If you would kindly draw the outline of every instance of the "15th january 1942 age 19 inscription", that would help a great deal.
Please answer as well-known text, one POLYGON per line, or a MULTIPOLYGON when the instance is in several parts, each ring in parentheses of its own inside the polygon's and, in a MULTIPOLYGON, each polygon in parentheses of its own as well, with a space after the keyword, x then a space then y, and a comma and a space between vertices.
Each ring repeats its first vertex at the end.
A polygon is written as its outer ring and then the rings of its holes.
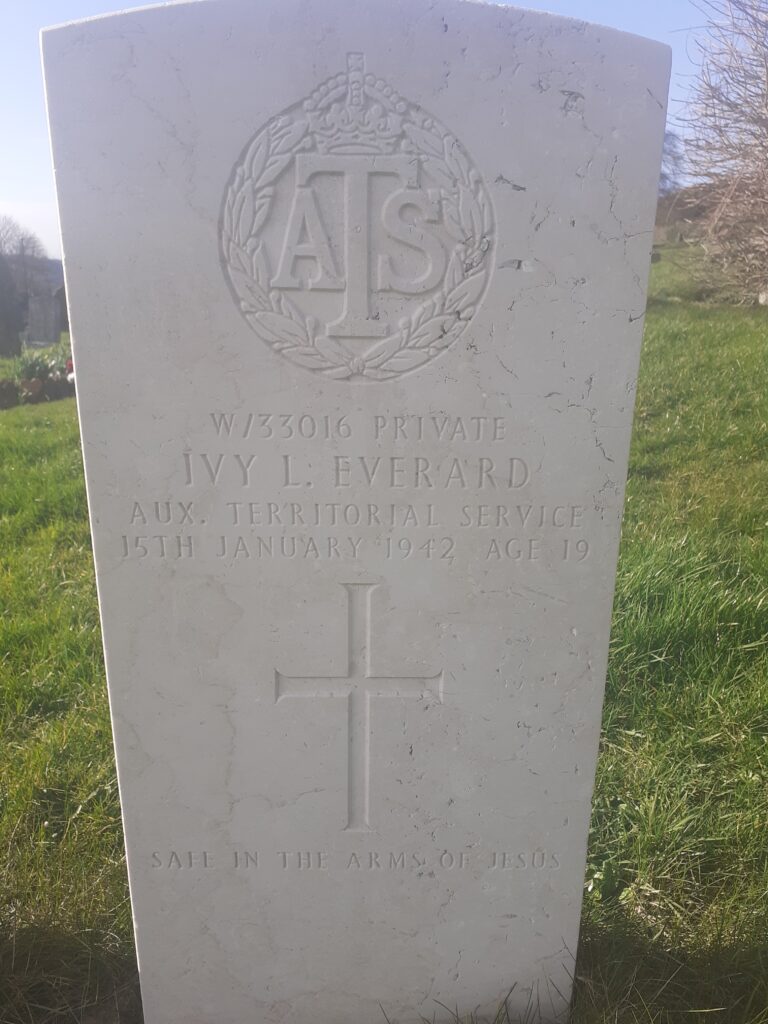
POLYGON ((177 495, 137 495, 127 503, 119 553, 126 559, 183 559, 205 554, 229 562, 270 559, 358 561, 372 546, 388 560, 423 559, 450 562, 464 554, 467 534, 482 535, 482 556, 486 561, 583 563, 591 555, 587 528, 600 510, 569 501, 567 494, 546 503, 536 501, 536 465, 529 456, 518 455, 505 417, 403 414, 360 417, 323 413, 209 413, 209 444, 180 452, 175 468, 177 495), (381 454, 362 455, 353 448, 357 439, 380 446, 381 454), (184 491, 195 488, 210 494, 202 514, 199 500, 184 498, 184 491), (429 454, 420 454, 420 445, 429 445, 429 454))

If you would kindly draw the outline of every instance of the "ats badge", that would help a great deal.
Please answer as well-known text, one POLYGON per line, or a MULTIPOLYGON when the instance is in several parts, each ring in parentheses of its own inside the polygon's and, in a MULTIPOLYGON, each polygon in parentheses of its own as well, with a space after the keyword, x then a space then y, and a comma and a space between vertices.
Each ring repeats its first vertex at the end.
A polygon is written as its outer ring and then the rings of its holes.
POLYGON ((348 68, 319 85, 310 96, 272 118, 253 136, 233 171, 224 196, 219 232, 224 272, 243 317, 261 340, 292 363, 332 378, 353 381, 387 381, 418 369, 452 345, 470 322, 487 288, 492 262, 494 219, 490 198, 482 178, 458 139, 442 124, 365 69, 363 54, 348 54, 348 68))

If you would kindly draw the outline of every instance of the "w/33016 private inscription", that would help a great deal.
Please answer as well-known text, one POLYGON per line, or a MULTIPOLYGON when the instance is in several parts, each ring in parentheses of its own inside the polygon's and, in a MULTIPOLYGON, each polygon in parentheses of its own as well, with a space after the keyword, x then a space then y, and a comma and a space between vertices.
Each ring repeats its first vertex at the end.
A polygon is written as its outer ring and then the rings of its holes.
POLYGON ((289 361, 335 379, 384 381, 419 368, 450 346, 464 330, 482 298, 489 279, 493 238, 493 210, 484 183, 461 144, 444 126, 365 69, 363 54, 348 54, 348 69, 323 82, 310 96, 271 119, 252 139, 234 170, 226 190, 221 219, 221 242, 224 270, 242 315, 260 338, 289 361))

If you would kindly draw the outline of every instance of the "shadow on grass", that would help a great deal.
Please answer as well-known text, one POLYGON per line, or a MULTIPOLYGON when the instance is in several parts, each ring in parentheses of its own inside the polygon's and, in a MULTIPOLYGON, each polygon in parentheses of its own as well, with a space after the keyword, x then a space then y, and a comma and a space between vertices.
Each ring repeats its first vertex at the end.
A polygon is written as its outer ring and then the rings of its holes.
POLYGON ((669 477, 671 473, 670 469, 663 465, 654 465, 649 462, 637 462, 632 468, 628 475, 628 479, 631 477, 639 478, 646 481, 650 481, 661 480, 669 477))
POLYGON ((705 952, 676 951, 666 948, 662 940, 630 934, 625 928, 597 930, 587 923, 583 926, 577 966, 572 1024, 605 1024, 609 1021, 621 1024, 679 1024, 700 1020, 721 1024, 766 1024, 768 1020, 768 937, 761 943, 714 946, 705 952))
POLYGON ((143 1024, 136 963, 132 954, 108 951, 117 944, 114 935, 75 935, 54 928, 28 927, 0 935, 0 1024, 138 1024, 143 1024))
MULTIPOLYGON (((631 934, 623 928, 599 930, 588 923, 583 926, 577 966, 572 1024, 687 1024, 698 1019, 725 1024, 768 1024, 768 937, 765 944, 715 948, 705 954, 669 951, 661 941, 631 934)), ((125 954, 98 953, 99 943, 53 929, 28 928, 0 938, 0 1024, 143 1024, 135 959, 125 954)), ((459 1024, 491 1024, 451 1013, 445 1017, 459 1024)), ((521 1024, 501 1007, 495 1024, 521 1024)))

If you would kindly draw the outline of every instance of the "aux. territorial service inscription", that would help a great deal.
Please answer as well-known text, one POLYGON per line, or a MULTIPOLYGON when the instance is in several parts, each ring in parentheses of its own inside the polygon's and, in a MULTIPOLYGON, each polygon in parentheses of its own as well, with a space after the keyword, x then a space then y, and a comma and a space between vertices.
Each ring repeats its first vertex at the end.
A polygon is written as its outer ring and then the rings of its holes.
POLYGON ((310 96, 269 120, 250 141, 232 173, 223 201, 220 236, 224 272, 242 315, 258 337, 290 362, 335 379, 386 381, 420 368, 454 343, 476 311, 489 281, 494 234, 493 211, 485 185, 460 142, 439 122, 365 69, 363 54, 350 53, 347 69, 319 85, 310 96))

